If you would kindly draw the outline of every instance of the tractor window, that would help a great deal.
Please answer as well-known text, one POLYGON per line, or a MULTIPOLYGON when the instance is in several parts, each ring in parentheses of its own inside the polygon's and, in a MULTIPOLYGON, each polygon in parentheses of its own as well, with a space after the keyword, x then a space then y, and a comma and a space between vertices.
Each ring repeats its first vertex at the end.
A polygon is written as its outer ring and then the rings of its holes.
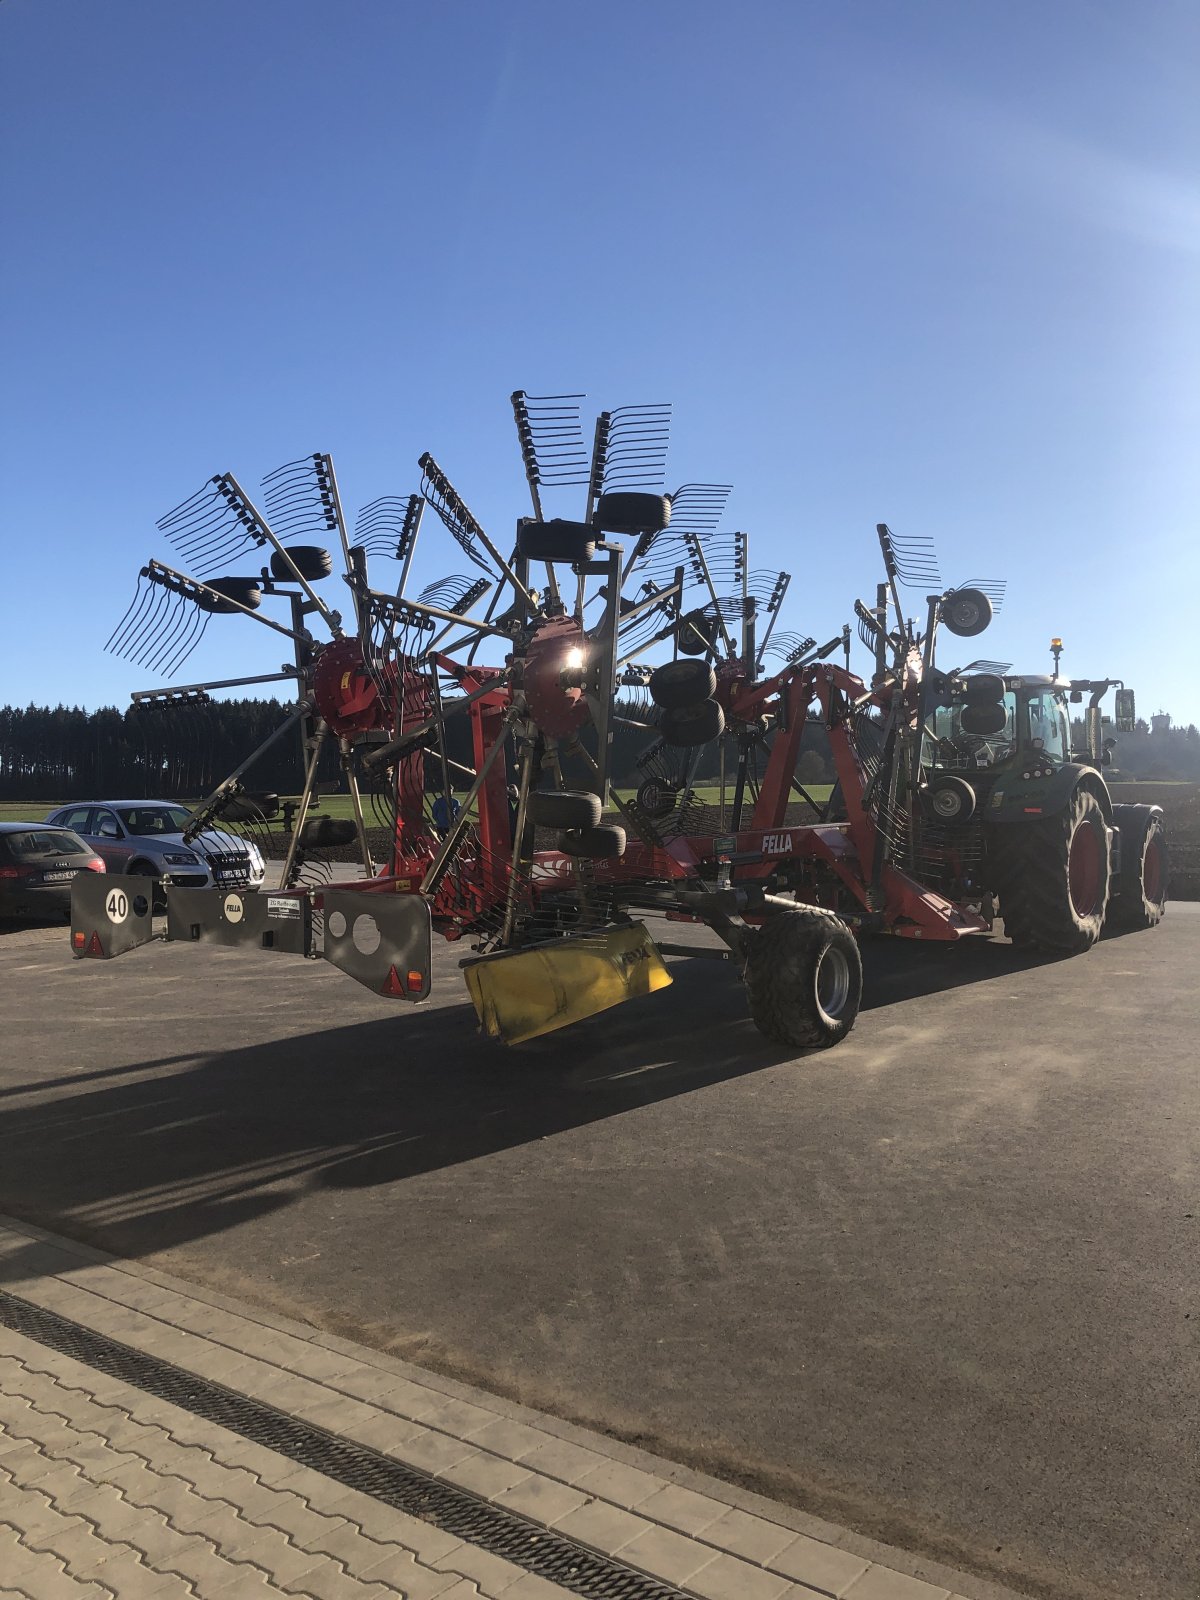
POLYGON ((1065 715, 1057 697, 1050 691, 1029 697, 1025 707, 1025 737, 1029 745, 1042 751, 1054 761, 1069 760, 1069 739, 1065 715))
POLYGON ((1005 714, 1003 726, 984 734, 964 726, 964 714, 968 724, 977 719, 965 704, 937 707, 927 723, 923 760, 926 765, 944 769, 975 768, 993 766, 1008 758, 1012 751, 1016 716, 1015 695, 1010 691, 1005 694, 1002 705, 1005 714))

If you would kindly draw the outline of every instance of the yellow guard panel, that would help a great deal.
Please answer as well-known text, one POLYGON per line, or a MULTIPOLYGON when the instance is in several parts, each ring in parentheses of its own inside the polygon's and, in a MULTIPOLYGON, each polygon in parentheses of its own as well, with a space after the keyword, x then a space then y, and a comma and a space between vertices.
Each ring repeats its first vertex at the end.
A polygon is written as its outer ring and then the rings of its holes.
POLYGON ((478 1017, 487 1035, 513 1045, 543 1035, 611 1008, 626 1000, 667 987, 672 981, 658 950, 642 923, 599 930, 534 947, 483 958, 463 968, 478 1017))

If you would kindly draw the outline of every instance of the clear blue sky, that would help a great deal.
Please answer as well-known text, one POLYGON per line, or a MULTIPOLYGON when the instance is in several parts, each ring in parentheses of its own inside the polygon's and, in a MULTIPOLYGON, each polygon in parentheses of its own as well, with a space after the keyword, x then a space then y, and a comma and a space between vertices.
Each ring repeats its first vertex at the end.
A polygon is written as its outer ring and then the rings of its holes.
MULTIPOLYGON (((1073 674, 1124 676, 1143 711, 1200 721, 1194 649, 1200 588, 1200 12, 1194 4, 940 0, 762 3, 348 0, 4 0, 0 5, 3 374, 0 443, 6 580, 0 593, 0 703, 119 704, 155 680, 101 652, 147 555, 172 556, 153 523, 215 470, 233 470, 249 488, 278 463, 318 449, 333 453, 348 507, 417 487, 416 457, 430 448, 501 543, 528 508, 507 394, 584 390, 594 408, 669 398, 675 406, 669 478, 733 481, 728 524, 751 531, 755 564, 794 572, 787 625, 827 638, 877 582, 874 523, 937 540, 946 581, 1007 576, 1008 602, 979 650, 1040 672, 1058 632, 1073 674)), ((271 669, 282 657, 264 628, 216 618, 182 680, 271 669)), ((445 537, 424 576, 465 570, 445 537)))

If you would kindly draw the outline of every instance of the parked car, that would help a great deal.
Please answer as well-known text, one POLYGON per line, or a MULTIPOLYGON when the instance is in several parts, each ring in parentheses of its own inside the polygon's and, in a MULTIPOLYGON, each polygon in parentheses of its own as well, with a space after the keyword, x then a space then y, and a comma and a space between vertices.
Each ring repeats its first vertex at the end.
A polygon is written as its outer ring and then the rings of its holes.
POLYGON ((167 801, 121 800, 115 801, 81 801, 56 809, 46 822, 73 829, 103 858, 109 871, 153 876, 181 887, 258 888, 263 882, 266 866, 256 844, 236 834, 208 828, 189 844, 181 836, 193 818, 186 807, 167 801))
POLYGON ((72 880, 82 871, 105 872, 105 861, 73 831, 39 822, 0 822, 0 917, 28 919, 70 918, 72 880))

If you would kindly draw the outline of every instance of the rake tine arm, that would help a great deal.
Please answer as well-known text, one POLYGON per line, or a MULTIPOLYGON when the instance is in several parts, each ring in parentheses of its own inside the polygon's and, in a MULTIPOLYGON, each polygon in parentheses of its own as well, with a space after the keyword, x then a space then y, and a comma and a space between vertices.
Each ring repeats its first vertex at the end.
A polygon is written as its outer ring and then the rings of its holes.
POLYGON ((213 589, 208 585, 153 559, 148 564, 147 571, 153 582, 163 583, 164 578, 175 581, 166 583, 165 587, 175 589, 188 599, 195 600, 197 596, 187 591, 192 590, 203 591, 219 602, 222 612, 231 607, 261 624, 299 643, 312 644, 311 635, 306 631, 293 630, 228 597, 213 589))
POLYGON ((720 602, 699 538, 691 534, 688 538, 689 548, 699 568, 710 595, 715 612, 719 630, 728 654, 732 656, 737 653, 721 612, 720 602))
POLYGON ((331 611, 300 572, 290 554, 275 535, 233 474, 226 474, 227 479, 233 489, 256 519, 266 538, 291 572, 293 581, 298 584, 329 627, 335 638, 342 637, 343 632, 338 615, 331 611))
MULTIPOLYGON (((172 694, 183 694, 230 687, 239 687, 262 683, 302 679, 304 675, 302 669, 293 668, 278 673, 266 674, 228 680, 218 680, 179 686, 175 686, 168 692, 172 694)), ((131 702, 152 701, 165 691, 159 690, 142 690, 131 693, 131 702)))

